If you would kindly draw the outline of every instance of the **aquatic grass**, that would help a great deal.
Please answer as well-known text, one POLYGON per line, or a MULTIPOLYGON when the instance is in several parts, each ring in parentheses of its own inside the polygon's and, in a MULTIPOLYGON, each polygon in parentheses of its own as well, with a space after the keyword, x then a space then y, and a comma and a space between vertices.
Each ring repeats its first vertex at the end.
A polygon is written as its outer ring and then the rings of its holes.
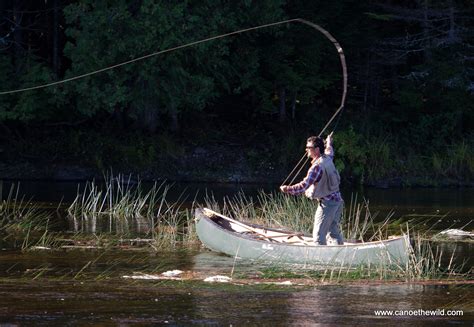
MULTIPOLYGON (((441 262, 442 252, 437 251, 433 253, 433 249, 419 239, 418 239, 407 264, 402 266, 395 263, 385 263, 373 264, 369 263, 352 266, 343 263, 338 264, 321 266, 322 265, 292 265, 275 263, 271 266, 260 270, 259 278, 278 279, 307 279, 317 283, 341 283, 365 280, 394 281, 409 282, 441 280, 448 281, 465 280, 469 280, 469 274, 465 273, 460 273, 462 267, 456 267, 449 265, 446 267, 441 267, 441 262)), ((450 256, 452 261, 453 255, 450 256)))
POLYGON ((263 225, 275 228, 288 228, 294 230, 306 230, 311 226, 316 206, 313 202, 304 199, 300 197, 290 197, 277 193, 269 193, 259 192, 256 200, 250 197, 246 197, 244 193, 239 193, 232 198, 225 198, 221 206, 212 196, 205 198, 206 207, 221 213, 232 217, 237 220, 249 222, 250 223, 263 225))
MULTIPOLYGON (((127 233, 129 225, 127 220, 131 218, 150 217, 150 213, 154 211, 155 199, 159 196, 165 197, 169 188, 163 184, 159 185, 155 183, 148 193, 143 193, 140 181, 136 183, 129 178, 120 175, 116 177, 107 175, 103 187, 94 181, 87 183, 82 191, 78 188, 77 196, 68 209, 69 216, 75 219, 87 220, 108 218, 109 232, 127 233), (124 224, 119 223, 120 220, 124 220, 124 224)), ((97 227, 94 224, 92 231, 97 227)))
POLYGON ((187 246, 200 245, 200 242, 196 232, 196 230, 194 218, 194 208, 196 207, 196 203, 193 202, 191 209, 186 209, 184 212, 185 219, 182 230, 182 242, 183 246, 187 246))
POLYGON ((408 224, 411 230, 415 230, 423 233, 424 236, 429 234, 431 232, 440 224, 447 218, 448 214, 441 214, 435 213, 433 214, 406 214, 391 222, 391 226, 401 228, 401 226, 408 224))
POLYGON ((463 265, 453 265, 455 250, 453 250, 449 258, 449 264, 446 266, 442 264, 442 261, 445 257, 443 251, 433 243, 426 240, 422 234, 418 233, 412 239, 413 246, 410 249, 411 252, 405 268, 405 277, 409 280, 425 280, 448 279, 464 279, 469 278, 469 273, 462 273, 463 269, 463 265))
POLYGON ((20 198, 19 194, 20 186, 12 185, 8 194, 7 199, 0 202, 0 230, 11 229, 16 228, 20 230, 25 230, 29 229, 40 230, 44 229, 45 222, 49 221, 49 217, 44 211, 40 209, 38 204, 36 204, 29 200, 25 200, 24 196, 20 198))
POLYGON ((33 239, 29 237, 30 233, 28 232, 22 243, 21 249, 24 251, 31 250, 40 249, 38 248, 47 249, 57 247, 59 243, 57 239, 59 233, 50 231, 46 229, 43 233, 39 238, 33 238, 33 239))
POLYGON ((111 174, 106 176, 103 185, 93 181, 86 184, 83 190, 78 188, 77 196, 68 209, 68 215, 75 231, 96 234, 105 234, 122 237, 137 235, 154 238, 154 243, 149 245, 155 249, 174 248, 182 244, 189 244, 196 241, 191 211, 183 207, 182 194, 178 200, 171 202, 167 201, 167 195, 171 187, 164 182, 160 184, 155 183, 148 191, 144 191, 141 182, 132 180, 130 176, 126 177, 119 175, 115 177, 111 174))
MULTIPOLYGON (((345 208, 341 225, 347 239, 363 242, 386 240, 389 236, 394 234, 411 236, 416 230, 416 236, 411 238, 409 260, 404 266, 392 261, 390 253, 381 251, 380 255, 384 258, 384 263, 352 266, 349 257, 347 262, 336 263, 323 267, 304 267, 304 269, 315 269, 319 271, 317 275, 320 282, 336 282, 357 279, 369 279, 411 281, 445 279, 461 279, 466 278, 466 274, 461 273, 461 267, 455 267, 450 264, 445 268, 442 264, 443 253, 437 247, 434 251, 432 244, 426 241, 426 232, 430 230, 425 228, 417 230, 422 222, 412 218, 407 221, 395 220, 393 210, 384 219, 376 221, 377 214, 371 214, 368 200, 358 201, 357 195, 352 195, 349 206, 345 208), (409 226, 409 222, 413 222, 413 226, 409 226)), ((303 232, 311 230, 313 222, 313 217, 317 204, 302 197, 291 197, 281 194, 266 194, 261 191, 256 201, 241 194, 232 199, 226 199, 220 208, 213 198, 208 198, 206 205, 235 219, 251 223, 303 232)), ((277 262, 276 267, 289 265, 277 262)), ((433 217, 439 222, 439 216, 433 217)), ((317 278, 315 273, 310 278, 317 278)))
POLYGON ((267 194, 263 192, 260 192, 258 198, 259 215, 260 217, 259 222, 266 225, 268 224, 278 228, 287 228, 298 231, 306 231, 311 230, 314 213, 317 207, 316 203, 312 201, 308 201, 303 197, 292 197, 277 193, 273 193, 267 194))
MULTIPOLYGON (((166 197, 169 187, 164 184, 159 185, 155 183, 151 190, 144 192, 140 183, 121 176, 117 178, 110 178, 105 185, 90 183, 86 191, 79 192, 68 211, 77 232, 71 238, 73 245, 82 242, 107 249, 111 247, 121 246, 129 240, 133 231, 141 230, 141 235, 152 240, 142 243, 156 251, 167 249, 175 249, 185 246, 189 248, 199 244, 193 219, 194 209, 197 205, 194 201, 190 209, 177 202, 170 203, 166 197), (90 228, 91 223, 96 227, 90 228)), ((301 197, 292 197, 282 194, 267 194, 262 192, 255 198, 247 197, 241 193, 220 203, 211 196, 206 197, 206 206, 239 220, 262 225, 304 232, 311 230, 317 203, 301 197)), ((326 267, 317 275, 312 275, 322 282, 335 282, 353 279, 405 280, 407 281, 442 278, 463 278, 457 267, 440 265, 443 253, 424 243, 423 234, 419 234, 416 238, 412 238, 413 246, 409 262, 403 266, 392 263, 381 265, 363 265, 347 268, 341 263, 326 267)), ((347 239, 354 239, 365 241, 386 239, 392 232, 413 234, 421 221, 409 219, 414 224, 410 227, 406 226, 406 220, 399 220, 394 224, 393 213, 389 213, 382 221, 369 211, 369 202, 364 199, 360 202, 355 194, 345 208, 342 224, 347 239)), ((27 231, 25 249, 34 244, 64 244, 64 241, 43 232, 35 242, 30 241, 31 226, 27 231)), ((76 278, 82 278, 88 269, 87 266, 76 278)), ((388 261, 390 255, 386 253, 388 261)))
POLYGON ((15 248, 17 243, 16 240, 21 238, 21 249, 25 250, 32 246, 50 246, 54 241, 54 234, 56 233, 51 230, 55 228, 54 218, 52 219, 50 208, 44 209, 41 205, 25 199, 24 195, 20 197, 20 186, 13 184, 11 187, 5 200, 0 201, 0 237, 5 241, 10 242, 15 248))
MULTIPOLYGON (((225 198, 221 205, 211 196, 205 199, 206 207, 229 216, 237 220, 260 225, 306 233, 312 230, 314 219, 314 214, 317 208, 317 202, 309 200, 303 197, 293 197, 278 193, 271 193, 259 192, 256 201, 240 192, 232 198, 225 198)), ((380 222, 374 222, 378 214, 372 214, 369 209, 369 203, 365 198, 361 204, 357 200, 357 195, 352 195, 348 208, 346 205, 341 221, 342 229, 345 234, 345 239, 360 240, 369 240, 374 239, 378 236, 386 235, 389 224, 394 214, 392 211, 380 222)))

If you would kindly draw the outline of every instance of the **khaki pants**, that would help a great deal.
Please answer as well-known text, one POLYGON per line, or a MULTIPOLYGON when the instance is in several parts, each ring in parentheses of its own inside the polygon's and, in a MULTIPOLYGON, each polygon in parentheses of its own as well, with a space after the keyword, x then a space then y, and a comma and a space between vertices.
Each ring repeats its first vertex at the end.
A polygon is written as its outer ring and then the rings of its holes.
POLYGON ((343 205, 343 201, 320 200, 318 207, 315 214, 315 218, 313 230, 313 241, 321 245, 326 245, 326 237, 329 232, 330 237, 336 240, 339 245, 344 244, 344 240, 339 227, 340 221, 342 215, 343 205))

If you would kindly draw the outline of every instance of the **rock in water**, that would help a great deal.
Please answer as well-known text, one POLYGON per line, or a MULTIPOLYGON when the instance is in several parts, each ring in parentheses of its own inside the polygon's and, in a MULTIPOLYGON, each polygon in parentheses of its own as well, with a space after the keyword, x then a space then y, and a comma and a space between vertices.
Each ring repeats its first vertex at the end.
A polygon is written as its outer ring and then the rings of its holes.
POLYGON ((183 273, 183 271, 179 270, 170 270, 172 271, 167 271, 162 273, 161 275, 167 277, 175 277, 183 273))
POLYGON ((227 283, 231 281, 232 279, 232 278, 225 276, 218 275, 214 276, 210 276, 203 280, 206 282, 212 282, 227 283))
POLYGON ((433 237, 436 239, 440 239, 442 238, 445 239, 459 239, 474 238, 474 233, 457 229, 449 229, 442 231, 433 237))

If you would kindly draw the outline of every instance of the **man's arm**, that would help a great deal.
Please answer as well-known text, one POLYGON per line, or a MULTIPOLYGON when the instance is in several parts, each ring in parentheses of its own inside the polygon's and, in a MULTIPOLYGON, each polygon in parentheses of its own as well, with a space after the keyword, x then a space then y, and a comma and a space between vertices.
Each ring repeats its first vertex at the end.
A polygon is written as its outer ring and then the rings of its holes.
POLYGON ((332 143, 333 142, 332 137, 333 132, 332 132, 327 136, 326 140, 325 155, 332 157, 334 157, 334 151, 332 143))
POLYGON ((284 193, 288 193, 294 195, 298 195, 303 193, 313 184, 318 181, 321 177, 321 173, 322 171, 319 165, 314 165, 309 169, 307 174, 305 178, 300 182, 291 186, 285 185, 280 186, 280 190, 284 193))

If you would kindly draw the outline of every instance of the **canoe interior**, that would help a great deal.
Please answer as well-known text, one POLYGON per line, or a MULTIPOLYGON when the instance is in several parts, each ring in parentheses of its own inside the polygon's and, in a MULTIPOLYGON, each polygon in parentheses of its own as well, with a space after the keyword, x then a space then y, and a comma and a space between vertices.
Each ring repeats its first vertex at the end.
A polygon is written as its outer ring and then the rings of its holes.
MULTIPOLYGON (((233 222, 230 218, 225 218, 221 215, 213 214, 210 210, 204 215, 209 219, 222 228, 230 232, 238 234, 242 237, 266 241, 273 243, 282 243, 306 246, 319 246, 313 242, 313 238, 300 232, 289 231, 271 228, 253 224, 248 224, 240 222, 233 222)), ((361 243, 361 241, 351 240, 344 243, 345 245, 361 243)))

